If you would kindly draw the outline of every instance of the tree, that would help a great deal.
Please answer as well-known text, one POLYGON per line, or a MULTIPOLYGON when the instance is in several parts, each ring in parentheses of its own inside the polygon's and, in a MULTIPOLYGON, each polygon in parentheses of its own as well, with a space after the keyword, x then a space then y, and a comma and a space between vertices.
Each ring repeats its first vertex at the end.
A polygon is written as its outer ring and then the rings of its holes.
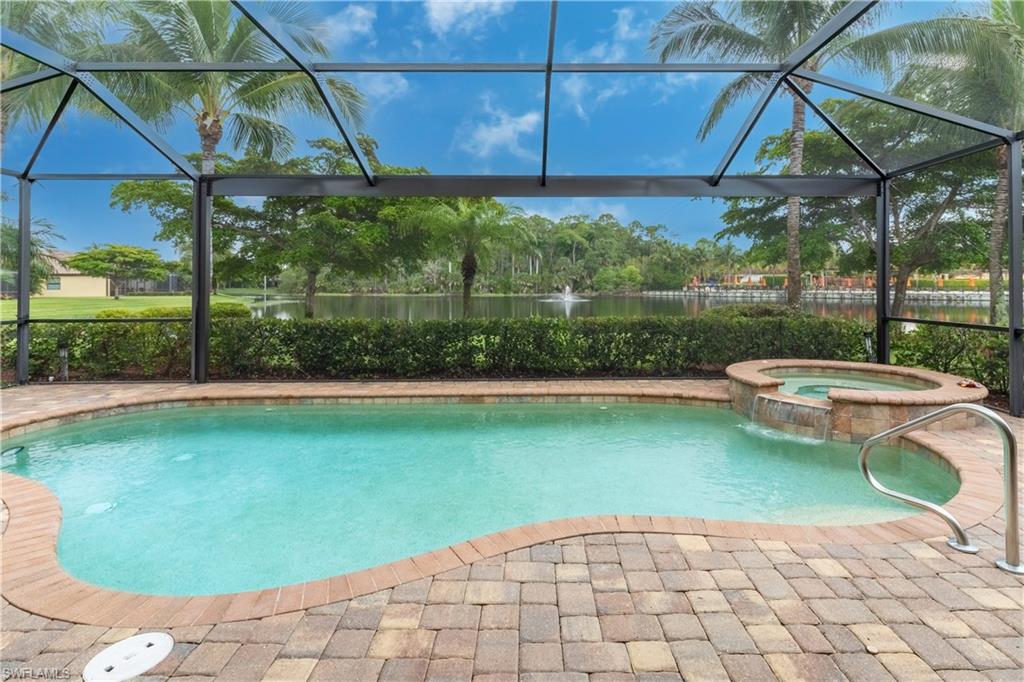
MULTIPOLYGON (((53 272, 54 259, 51 255, 55 247, 53 242, 64 238, 55 231, 53 225, 38 218, 32 224, 30 244, 30 294, 39 293, 53 272)), ((19 267, 19 244, 18 227, 10 218, 4 217, 0 232, 0 267, 6 271, 17 271, 19 267)))
MULTIPOLYGON (((713 0, 680 3, 654 26, 649 43, 662 62, 678 59, 696 58, 730 62, 783 62, 848 3, 842 1, 816 0, 781 2, 748 2, 728 3, 723 13, 713 0)), ((701 141, 707 137, 730 107, 765 89, 773 75, 769 73, 745 73, 732 80, 718 93, 698 132, 701 141)), ((800 197, 789 197, 787 201, 786 246, 788 280, 787 303, 796 306, 801 296, 800 197)), ((834 41, 830 48, 819 52, 803 64, 803 68, 817 72, 829 60, 838 58, 860 66, 872 59, 878 67, 877 54, 861 49, 855 38, 857 30, 866 26, 864 18, 834 41)), ((796 175, 803 174, 804 139, 806 114, 804 101, 794 95, 792 99, 792 115, 787 172, 796 175)), ((812 84, 802 79, 793 80, 806 93, 811 92, 812 84)))
MULTIPOLYGON (((1014 130, 1024 129, 1024 3, 1017 0, 989 0, 988 15, 957 12, 945 16, 902 24, 879 32, 871 37, 872 46, 887 53, 900 65, 899 78, 890 84, 894 92, 930 103, 945 109, 1014 130)), ((992 324, 998 323, 1003 292, 1003 268, 1008 220, 1009 186, 1006 145, 998 147, 994 160, 998 179, 990 225, 987 264, 989 275, 990 305, 989 317, 992 324)), ((980 138, 972 133, 959 140, 949 138, 955 128, 946 126, 937 132, 947 143, 947 149, 968 145, 980 138)))
MULTIPOLYGON (((322 279, 327 273, 363 276, 384 272, 389 266, 417 261, 425 255, 429 238, 425 228, 415 226, 399 229, 404 217, 427 200, 414 198, 330 197, 282 197, 267 197, 259 207, 243 206, 226 197, 214 197, 213 236, 216 281, 222 275, 277 276, 285 267, 301 270, 306 316, 313 316, 314 301, 322 279)), ((112 192, 112 204, 126 211, 145 209, 161 224, 156 238, 173 241, 182 253, 190 248, 192 237, 192 192, 187 185, 169 181, 133 181, 116 184, 112 192)), ((219 167, 230 173, 342 175, 358 173, 347 146, 333 139, 317 139, 309 142, 315 153, 281 162, 252 155, 236 160, 225 154, 218 155, 219 167)), ((423 173, 425 169, 388 166, 378 161, 376 140, 362 135, 358 140, 376 172, 390 175, 423 173)))
POLYGON ((312 318, 320 277, 328 272, 359 276, 380 274, 399 263, 411 264, 426 256, 429 236, 423 226, 409 223, 407 216, 417 211, 412 206, 424 200, 407 199, 355 197, 331 197, 320 199, 289 197, 274 197, 266 201, 261 219, 261 235, 249 237, 259 241, 257 252, 270 250, 281 264, 301 269, 305 276, 304 289, 305 315, 312 318))
MULTIPOLYGON (((920 269, 943 270, 980 262, 983 257, 982 219, 993 190, 983 171, 987 159, 978 155, 952 166, 940 166, 895 179, 890 199, 890 234, 893 287, 892 316, 901 315, 911 274, 920 269)), ((815 198, 805 202, 805 229, 800 233, 805 254, 811 254, 818 268, 837 258, 841 270, 861 272, 875 268, 875 201, 852 198, 815 198)), ((863 140, 883 165, 898 155, 913 154, 922 158, 939 154, 943 142, 913 129, 902 112, 886 110, 855 100, 828 100, 821 105, 854 139, 863 140)), ((729 199, 722 217, 726 227, 719 236, 745 236, 754 240, 751 251, 773 263, 781 252, 779 244, 785 234, 785 205, 780 197, 757 199, 729 199)), ((810 131, 806 135, 807 167, 812 173, 824 175, 849 174, 850 155, 841 141, 824 131, 810 131)), ((788 132, 765 139, 756 154, 763 170, 786 162, 788 132)))
POLYGON ((127 245, 109 244, 102 247, 94 246, 69 258, 67 262, 68 266, 85 274, 109 279, 112 283, 114 299, 118 299, 122 288, 130 279, 160 279, 166 276, 166 268, 160 256, 155 250, 127 245))
POLYGON ((463 316, 468 317, 471 312, 472 288, 477 275, 480 259, 485 257, 494 246, 513 237, 525 227, 518 210, 491 199, 460 199, 449 202, 439 202, 426 208, 404 223, 408 226, 425 226, 433 232, 435 241, 441 251, 454 250, 461 254, 461 270, 463 286, 463 316))
MULTIPOLYGON (((225 133, 233 146, 269 159, 284 159, 294 143, 294 134, 280 119, 287 113, 298 111, 322 118, 327 110, 310 78, 300 71, 286 72, 138 72, 112 74, 111 85, 142 117, 159 125, 170 125, 176 112, 183 112, 195 122, 202 152, 202 174, 213 174, 218 146, 225 133)), ((142 61, 275 62, 282 58, 278 50, 251 22, 236 13, 231 4, 222 0, 190 0, 186 2, 145 2, 130 5, 125 14, 126 27, 125 57, 142 61)), ((325 58, 331 53, 313 31, 320 18, 310 3, 283 1, 264 4, 266 12, 273 16, 280 29, 313 56, 325 58)), ((345 116, 357 123, 362 117, 363 99, 351 83, 333 75, 325 80, 345 116)))

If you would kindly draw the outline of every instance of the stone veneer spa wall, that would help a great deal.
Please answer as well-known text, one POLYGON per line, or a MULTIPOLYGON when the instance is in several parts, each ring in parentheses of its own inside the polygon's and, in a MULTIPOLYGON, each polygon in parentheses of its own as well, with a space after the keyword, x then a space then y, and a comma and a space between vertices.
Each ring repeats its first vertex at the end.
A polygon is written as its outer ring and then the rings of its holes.
MULTIPOLYGON (((981 402, 988 394, 987 389, 971 380, 928 370, 867 363, 787 359, 769 359, 736 363, 727 368, 733 409, 755 421, 799 435, 860 443, 870 436, 950 404, 981 402), (781 390, 789 376, 812 376, 820 373, 824 384, 838 376, 847 376, 853 379, 903 384, 878 390, 834 386, 827 390, 827 399, 789 393, 781 390)), ((928 427, 934 431, 976 426, 975 417, 960 414, 928 427)))

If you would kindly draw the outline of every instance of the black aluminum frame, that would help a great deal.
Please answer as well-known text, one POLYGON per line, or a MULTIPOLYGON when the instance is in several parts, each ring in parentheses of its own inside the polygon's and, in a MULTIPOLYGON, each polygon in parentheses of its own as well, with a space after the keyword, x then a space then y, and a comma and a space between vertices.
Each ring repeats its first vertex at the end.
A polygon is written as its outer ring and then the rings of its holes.
POLYGON ((0 44, 47 67, 0 84, 0 94, 64 75, 73 80, 23 172, 0 168, 2 174, 19 179, 19 253, 16 375, 20 384, 28 381, 29 324, 58 321, 30 319, 29 294, 32 183, 38 180, 180 180, 194 183, 192 342, 192 380, 199 383, 208 381, 212 197, 233 195, 470 196, 711 196, 876 196, 876 347, 878 363, 889 361, 889 323, 942 324, 946 322, 893 317, 889 316, 889 237, 888 233, 890 180, 897 177, 1001 145, 1007 145, 1010 182, 1009 239, 1009 327, 952 324, 962 327, 1009 333, 1010 412, 1017 416, 1024 415, 1024 234, 1022 223, 1021 150, 1024 131, 1013 131, 805 69, 804 64, 877 4, 879 0, 853 0, 782 63, 555 63, 553 59, 558 0, 552 0, 545 63, 306 63, 288 37, 251 13, 242 0, 230 2, 286 55, 287 61, 269 63, 75 62, 7 28, 0 35, 0 44), (341 72, 450 73, 539 73, 545 76, 544 130, 540 173, 536 176, 375 176, 327 85, 326 74, 341 72), (713 173, 708 176, 548 176, 547 168, 552 73, 678 73, 684 72, 770 73, 770 80, 713 173), (204 176, 92 75, 99 72, 182 71, 198 72, 259 71, 303 72, 310 77, 359 167, 361 176, 204 176), (727 176, 728 168, 771 100, 783 85, 797 97, 801 97, 876 175, 869 177, 772 176, 727 176), (993 139, 886 173, 829 117, 799 89, 793 78, 803 79, 989 135, 993 139), (75 90, 80 84, 177 168, 177 173, 110 174, 100 173, 31 173, 32 167, 75 90))

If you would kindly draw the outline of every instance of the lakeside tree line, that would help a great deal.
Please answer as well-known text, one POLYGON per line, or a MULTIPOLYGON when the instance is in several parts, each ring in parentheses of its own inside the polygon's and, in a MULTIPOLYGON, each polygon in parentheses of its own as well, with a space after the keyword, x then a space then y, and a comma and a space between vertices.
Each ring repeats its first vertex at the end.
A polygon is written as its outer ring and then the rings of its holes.
MULTIPOLYGON (((500 293, 543 293, 570 287, 578 291, 634 291, 642 289, 677 289, 695 279, 702 281, 727 279, 746 264, 743 252, 730 241, 699 240, 692 246, 670 240, 663 225, 623 224, 613 216, 568 215, 558 219, 526 214, 516 207, 491 198, 471 199, 330 197, 270 197, 255 206, 219 196, 214 200, 213 231, 215 286, 258 286, 268 276, 283 290, 303 293, 310 313, 316 293, 336 291, 382 291, 410 293, 462 291, 465 302, 470 302, 473 291, 500 293)), ((112 191, 112 205, 127 211, 146 210, 161 224, 156 238, 172 242, 184 260, 180 269, 187 271, 192 235, 192 190, 187 184, 165 181, 131 181, 118 184, 112 191)), ((223 153, 216 158, 218 173, 353 174, 357 170, 345 145, 327 138, 309 142, 316 153, 278 163, 257 157, 234 159, 223 153)), ((378 174, 424 173, 425 169, 390 166, 380 161, 375 140, 361 135, 358 140, 378 174)))

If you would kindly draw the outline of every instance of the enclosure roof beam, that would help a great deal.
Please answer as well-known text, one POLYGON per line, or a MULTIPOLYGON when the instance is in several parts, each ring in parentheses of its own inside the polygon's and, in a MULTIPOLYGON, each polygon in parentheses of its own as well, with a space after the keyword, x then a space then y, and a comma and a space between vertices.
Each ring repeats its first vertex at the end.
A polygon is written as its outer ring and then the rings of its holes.
POLYGON ((994 136, 1006 141, 1012 140, 1015 134, 1010 130, 947 111, 925 104, 880 91, 858 85, 847 81, 804 69, 798 69, 792 74, 797 77, 863 97, 932 118, 994 136))
POLYGON ((823 25, 805 42, 792 52, 763 91, 718 165, 711 179, 712 185, 717 185, 760 119, 771 99, 777 91, 782 80, 787 77, 823 49, 834 39, 874 6, 880 0, 852 0, 823 25))
POLYGON ((482 176, 440 175, 404 176, 378 175, 375 186, 368 186, 360 176, 254 176, 219 175, 203 177, 210 181, 212 196, 361 196, 378 197, 405 196, 472 197, 492 196, 498 197, 730 197, 803 196, 841 197, 846 196, 876 196, 879 190, 879 178, 873 177, 789 176, 763 176, 747 175, 723 177, 717 185, 711 185, 707 176, 548 176, 546 186, 538 184, 536 176, 482 176))
POLYGON ((47 125, 21 175, 21 179, 28 179, 31 171, 56 125, 70 101, 76 89, 78 84, 77 80, 72 79, 47 125))
MULTIPOLYGON (((344 72, 443 73, 546 73, 546 62, 482 62, 448 63, 425 62, 421 63, 395 62, 315 62, 308 65, 313 71, 320 73, 344 72)), ((288 62, 114 62, 85 61, 76 63, 76 70, 82 72, 302 72, 300 65, 288 62)), ((681 72, 772 73, 782 70, 782 63, 568 63, 552 63, 551 70, 556 73, 675 73, 681 72)))
POLYGON ((840 10, 827 22, 823 25, 805 42, 792 53, 783 65, 781 71, 782 76, 787 76, 802 66, 858 20, 868 11, 876 5, 881 0, 852 0, 840 10))
POLYGON ((52 68, 45 68, 45 69, 13 78, 0 84, 0 93, 7 93, 23 87, 42 82, 64 75, 62 72, 52 68))
POLYGON ((768 104, 778 89, 781 81, 779 76, 775 74, 770 81, 768 86, 763 90, 753 108, 749 113, 737 134, 732 141, 710 180, 710 184, 714 186, 719 184, 731 163, 763 114, 768 104))
POLYGON ((339 132, 347 145, 367 183, 372 186, 375 182, 374 173, 355 136, 355 129, 347 119, 323 75, 302 60, 299 48, 275 18, 270 15, 259 21, 247 8, 241 0, 232 0, 232 4, 291 61, 301 69, 311 80, 339 132))
POLYGON ((549 29, 545 75, 542 144, 542 152, 540 184, 545 186, 547 178, 549 139, 551 92, 552 74, 557 18, 557 0, 551 0, 550 7, 549 29))
POLYGON ((14 31, 5 28, 0 35, 0 45, 32 59, 75 79, 124 123, 143 138, 178 169, 193 179, 197 179, 199 174, 189 161, 175 150, 129 107, 89 73, 77 73, 73 62, 61 55, 14 31))
POLYGON ((859 145, 842 130, 840 126, 807 95, 788 75, 784 81, 793 94, 801 99, 818 117, 822 119, 831 130, 873 171, 880 177, 885 177, 886 173, 859 145))

